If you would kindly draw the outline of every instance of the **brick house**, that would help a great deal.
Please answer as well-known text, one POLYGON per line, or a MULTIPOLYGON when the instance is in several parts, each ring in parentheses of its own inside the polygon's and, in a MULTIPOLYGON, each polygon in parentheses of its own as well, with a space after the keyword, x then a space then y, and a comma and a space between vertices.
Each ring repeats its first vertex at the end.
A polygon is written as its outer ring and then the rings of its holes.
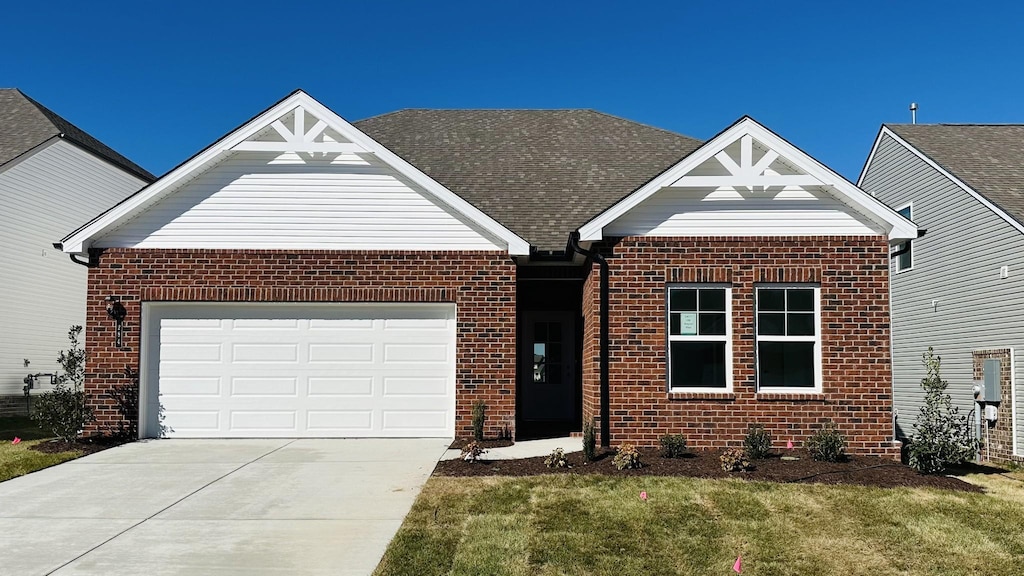
POLYGON ((889 246, 918 236, 916 226, 748 117, 743 118, 706 143, 590 110, 405 110, 350 124, 299 90, 61 241, 63 251, 90 257, 88 336, 91 348, 87 385, 105 425, 123 417, 102 393, 124 382, 125 365, 140 373, 140 435, 188 437, 303 436, 468 436, 474 404, 487 403, 487 434, 531 438, 578 432, 587 419, 598 422, 602 443, 654 445, 663 433, 684 433, 698 448, 736 444, 751 423, 764 423, 779 441, 800 441, 829 419, 835 421, 858 453, 894 455, 889 345, 889 246))

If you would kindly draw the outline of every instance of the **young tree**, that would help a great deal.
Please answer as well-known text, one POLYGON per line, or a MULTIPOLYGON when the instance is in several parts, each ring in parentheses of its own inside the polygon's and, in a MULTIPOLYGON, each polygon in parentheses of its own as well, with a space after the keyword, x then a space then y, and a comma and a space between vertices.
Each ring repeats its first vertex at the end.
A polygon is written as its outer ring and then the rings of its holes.
POLYGON ((38 422, 42 428, 48 430, 63 441, 73 443, 84 427, 94 419, 92 408, 88 405, 84 389, 86 353, 80 342, 81 326, 76 325, 71 327, 68 333, 70 344, 68 349, 59 353, 58 360, 63 372, 57 377, 54 389, 37 397, 33 403, 32 418, 38 422))
POLYGON ((909 465, 922 473, 938 473, 944 471, 947 466, 964 463, 973 458, 979 446, 978 441, 973 436, 966 416, 959 415, 959 409, 953 406, 951 397, 946 391, 948 383, 941 378, 941 357, 935 355, 931 346, 923 356, 923 362, 926 368, 926 376, 920 383, 925 392, 925 398, 916 420, 916 432, 912 439, 909 449, 909 465))

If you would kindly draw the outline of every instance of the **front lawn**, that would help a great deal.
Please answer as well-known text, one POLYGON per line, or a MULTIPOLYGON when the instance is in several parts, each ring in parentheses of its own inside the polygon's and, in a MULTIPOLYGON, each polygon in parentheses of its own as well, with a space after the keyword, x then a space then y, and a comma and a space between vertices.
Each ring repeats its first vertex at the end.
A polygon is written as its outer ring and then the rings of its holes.
POLYGON ((47 435, 42 431, 26 416, 0 418, 0 482, 76 458, 82 455, 83 451, 73 450, 55 453, 44 453, 31 449, 31 447, 46 441, 47 435), (11 443, 16 436, 23 441, 16 445, 11 443))
POLYGON ((673 575, 730 575, 737 555, 743 554, 743 575, 1019 574, 1024 550, 1024 482, 996 474, 970 477, 987 488, 985 494, 922 488, 887 489, 857 486, 834 486, 662 477, 614 477, 599 475, 557 475, 522 477, 431 477, 386 553, 375 575, 673 575), (648 502, 638 498, 646 490, 648 502))

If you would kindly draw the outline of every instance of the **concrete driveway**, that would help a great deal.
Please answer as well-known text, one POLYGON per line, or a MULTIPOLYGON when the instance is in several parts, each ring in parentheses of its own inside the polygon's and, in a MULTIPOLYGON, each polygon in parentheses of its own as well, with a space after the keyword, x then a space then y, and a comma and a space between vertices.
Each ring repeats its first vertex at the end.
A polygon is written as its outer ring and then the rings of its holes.
POLYGON ((296 574, 367 575, 373 570, 448 443, 439 439, 266 440, 157 440, 121 446, 0 484, 0 573, 23 575, 217 575, 296 574))

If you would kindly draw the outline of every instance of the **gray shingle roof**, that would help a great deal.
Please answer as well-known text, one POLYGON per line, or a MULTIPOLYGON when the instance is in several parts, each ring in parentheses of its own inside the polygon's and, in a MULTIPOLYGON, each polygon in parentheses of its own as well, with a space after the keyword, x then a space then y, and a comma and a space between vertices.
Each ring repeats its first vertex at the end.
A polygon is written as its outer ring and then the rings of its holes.
POLYGON ((592 110, 435 110, 407 109, 354 123, 359 129, 543 251, 563 251, 571 232, 698 148, 701 141, 592 110))
POLYGON ((117 166, 149 182, 156 180, 153 175, 53 112, 27 96, 18 89, 0 89, 0 167, 52 138, 59 136, 69 140, 117 166))
POLYGON ((931 159, 1020 222, 1024 224, 1024 125, 996 124, 898 124, 886 126, 931 159))

